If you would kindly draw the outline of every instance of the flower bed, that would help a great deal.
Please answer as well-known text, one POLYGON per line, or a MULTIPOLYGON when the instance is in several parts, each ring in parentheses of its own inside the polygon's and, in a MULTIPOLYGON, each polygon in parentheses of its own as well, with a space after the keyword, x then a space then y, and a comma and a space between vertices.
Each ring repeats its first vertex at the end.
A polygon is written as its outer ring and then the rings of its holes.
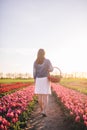
MULTIPOLYGON (((19 122, 20 122, 20 120, 24 122, 22 119, 25 119, 22 117, 21 119, 21 114, 22 116, 25 111, 26 113, 28 109, 29 112, 28 107, 30 104, 32 100, 33 102, 34 92, 34 86, 30 86, 26 88, 25 88, 22 90, 16 91, 16 92, 9 95, 3 96, 0 100, 0 130, 8 130, 10 129, 14 130, 15 126, 16 128, 16 123, 19 122)), ((18 125, 17 127, 19 127, 18 125)))
POLYGON ((3 93, 8 92, 12 90, 19 89, 17 88, 26 87, 28 86, 32 83, 23 83, 19 82, 21 83, 17 83, 7 84, 0 84, 0 94, 3 93))
POLYGON ((74 90, 69 89, 62 86, 61 85, 52 83, 52 88, 55 93, 56 93, 58 98, 60 98, 61 101, 64 105, 70 112, 70 115, 74 117, 75 121, 75 122, 79 122, 83 123, 87 128, 87 96, 78 92, 74 90))

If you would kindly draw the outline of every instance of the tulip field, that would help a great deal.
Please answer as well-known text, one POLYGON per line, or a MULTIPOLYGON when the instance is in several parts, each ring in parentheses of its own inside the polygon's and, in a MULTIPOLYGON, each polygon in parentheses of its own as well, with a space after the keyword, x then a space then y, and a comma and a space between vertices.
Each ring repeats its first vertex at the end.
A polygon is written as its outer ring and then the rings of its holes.
MULTIPOLYGON (((3 81, 3 84, 1 81, 0 86, 0 130, 22 130, 25 126, 26 128, 26 123, 29 118, 31 112, 35 104, 36 98, 34 95, 34 87, 33 82, 26 81, 24 82, 19 82, 17 81, 13 82, 9 82, 3 81)), ((75 122, 80 123, 80 121, 85 128, 85 130, 87 129, 87 80, 75 79, 66 79, 64 80, 63 80, 59 83, 51 83, 52 89, 52 90, 56 95, 58 99, 69 112, 70 117, 72 117, 73 118, 75 122)))
MULTIPOLYGON (((81 91, 81 86, 79 86, 75 88, 75 86, 73 85, 72 86, 72 90, 70 85, 70 88, 69 85, 66 84, 66 81, 65 83, 66 87, 63 86, 63 85, 52 83, 52 89, 56 94, 56 95, 60 100, 63 104, 65 108, 69 111, 70 117, 71 115, 73 119, 74 117, 74 121, 82 124, 86 127, 84 128, 87 129, 87 93, 84 92, 86 91, 81 91)), ((83 87, 83 89, 87 91, 87 86, 85 85, 86 88, 83 87)), ((85 84, 87 84, 87 80, 86 79, 85 84)), ((73 81, 73 84, 77 85, 76 84, 76 81, 75 84, 73 81)), ((81 79, 78 81, 81 82, 81 79)), ((83 85, 84 87, 84 84, 83 85)))
POLYGON ((13 83, 9 84, 1 84, 0 87, 0 94, 5 93, 10 91, 19 89, 23 87, 23 86, 26 87, 30 85, 30 83, 20 83, 16 82, 18 83, 15 83, 11 84, 13 83))
POLYGON ((20 130, 24 125, 25 127, 26 121, 29 117, 30 112, 33 107, 34 103, 34 86, 31 85, 31 83, 6 83, 4 84, 0 84, 0 96, 1 94, 0 103, 0 130, 20 130), (3 92, 4 96, 2 96, 2 94, 3 92), (15 90, 14 92, 12 91, 15 90))

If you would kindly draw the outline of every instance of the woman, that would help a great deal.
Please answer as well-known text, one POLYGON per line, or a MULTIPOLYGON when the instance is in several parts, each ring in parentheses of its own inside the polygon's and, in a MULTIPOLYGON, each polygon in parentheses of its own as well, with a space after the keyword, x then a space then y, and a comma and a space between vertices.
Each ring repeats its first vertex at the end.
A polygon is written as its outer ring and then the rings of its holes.
POLYGON ((53 67, 50 61, 50 60, 45 58, 45 53, 44 49, 39 49, 38 51, 36 60, 34 61, 33 70, 33 76, 35 80, 35 94, 39 95, 38 96, 38 100, 41 110, 42 115, 45 116, 46 116, 46 112, 48 101, 48 95, 51 94, 51 90, 50 81, 48 79, 49 72, 52 72, 53 71, 53 67))

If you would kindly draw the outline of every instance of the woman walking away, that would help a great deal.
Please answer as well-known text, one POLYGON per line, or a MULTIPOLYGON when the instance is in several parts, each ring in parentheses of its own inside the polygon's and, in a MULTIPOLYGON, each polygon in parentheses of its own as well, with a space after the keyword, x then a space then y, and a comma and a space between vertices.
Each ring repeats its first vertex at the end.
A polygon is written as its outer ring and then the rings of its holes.
POLYGON ((48 103, 48 95, 51 94, 51 85, 49 80, 48 79, 49 72, 52 72, 53 71, 53 67, 50 61, 50 60, 45 58, 45 53, 44 49, 39 49, 38 51, 36 60, 34 61, 33 68, 33 75, 35 82, 35 94, 39 95, 38 96, 38 102, 40 106, 41 110, 41 114, 44 116, 48 116, 46 114, 46 111, 48 103))

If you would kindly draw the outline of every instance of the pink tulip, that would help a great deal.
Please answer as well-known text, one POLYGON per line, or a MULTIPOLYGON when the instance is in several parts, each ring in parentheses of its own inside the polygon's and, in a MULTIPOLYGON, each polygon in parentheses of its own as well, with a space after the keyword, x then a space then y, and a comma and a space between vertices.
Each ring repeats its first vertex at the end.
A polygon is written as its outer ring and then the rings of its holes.
POLYGON ((18 120, 18 118, 13 118, 12 121, 14 123, 16 123, 18 120))
POLYGON ((7 124, 7 120, 3 118, 2 123, 5 127, 7 124))
POLYGON ((21 114, 22 111, 18 109, 16 111, 17 114, 21 114))
POLYGON ((2 124, 0 124, 0 130, 4 130, 4 125, 2 124))
POLYGON ((74 115, 75 114, 71 111, 70 110, 70 115, 74 115))
POLYGON ((16 113, 15 112, 15 117, 18 118, 18 114, 16 113))
POLYGON ((8 111, 9 114, 12 110, 9 106, 8 111))
POLYGON ((0 122, 2 122, 2 118, 3 119, 1 115, 0 117, 0 122))
POLYGON ((80 122, 80 116, 76 116, 75 120, 76 122, 80 122))
POLYGON ((84 121, 85 126, 87 127, 87 121, 84 121))
POLYGON ((14 113, 12 111, 11 113, 7 113, 7 115, 5 116, 12 118, 14 117, 14 113))
POLYGON ((87 116, 85 115, 83 115, 83 119, 86 120, 87 120, 87 116))
POLYGON ((85 109, 85 113, 87 113, 87 106, 85 109))

